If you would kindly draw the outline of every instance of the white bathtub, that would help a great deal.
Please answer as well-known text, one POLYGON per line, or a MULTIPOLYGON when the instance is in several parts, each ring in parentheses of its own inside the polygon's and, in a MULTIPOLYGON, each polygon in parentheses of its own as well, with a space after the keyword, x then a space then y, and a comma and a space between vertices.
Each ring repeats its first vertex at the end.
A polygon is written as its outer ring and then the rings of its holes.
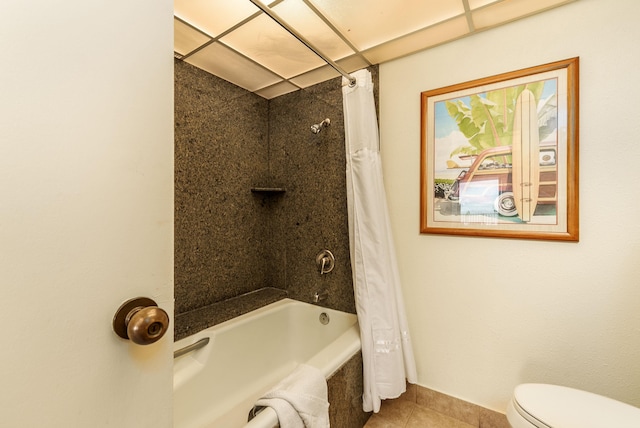
POLYGON ((360 340, 356 315, 324 308, 289 299, 284 299, 200 332, 175 343, 174 350, 181 349, 206 337, 210 337, 210 342, 202 348, 174 359, 174 428, 187 428, 221 427, 230 428, 271 428, 277 425, 277 418, 273 409, 267 408, 247 424, 248 415, 258 398, 294 370, 298 364, 303 363, 316 367, 324 373, 327 379, 360 350, 360 340), (324 326, 319 319, 322 313, 328 314, 330 321, 324 326))

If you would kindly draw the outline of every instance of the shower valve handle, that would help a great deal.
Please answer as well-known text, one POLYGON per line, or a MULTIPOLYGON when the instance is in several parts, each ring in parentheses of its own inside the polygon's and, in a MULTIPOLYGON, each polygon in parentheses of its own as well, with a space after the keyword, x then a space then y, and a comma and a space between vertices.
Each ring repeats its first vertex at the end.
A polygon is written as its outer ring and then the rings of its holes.
POLYGON ((127 301, 122 304, 116 313, 113 320, 113 328, 117 335, 124 339, 127 339, 139 345, 146 345, 154 343, 162 338, 168 329, 169 323, 169 317, 167 312, 157 306, 156 302, 149 298, 139 297, 127 301))
POLYGON ((321 275, 329 273, 334 269, 335 265, 335 256, 328 250, 324 250, 317 254, 316 259, 316 263, 319 269, 321 275))

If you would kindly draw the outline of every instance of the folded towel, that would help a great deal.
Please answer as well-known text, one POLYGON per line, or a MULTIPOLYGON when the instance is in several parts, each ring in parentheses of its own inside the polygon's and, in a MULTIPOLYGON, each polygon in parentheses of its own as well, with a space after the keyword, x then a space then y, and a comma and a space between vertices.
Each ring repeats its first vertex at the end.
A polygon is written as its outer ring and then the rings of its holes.
POLYGON ((329 406, 327 386, 323 373, 314 367, 300 364, 293 372, 264 395, 256 402, 256 406, 268 406, 274 409, 278 417, 281 428, 326 428, 330 427, 328 410, 329 406))

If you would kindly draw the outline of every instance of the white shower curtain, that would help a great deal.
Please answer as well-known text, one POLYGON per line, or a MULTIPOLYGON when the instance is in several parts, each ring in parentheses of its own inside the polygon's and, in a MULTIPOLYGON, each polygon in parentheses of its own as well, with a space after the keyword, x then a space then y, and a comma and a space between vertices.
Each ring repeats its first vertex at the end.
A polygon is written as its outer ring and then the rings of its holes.
POLYGON ((406 381, 416 383, 416 369, 403 301, 382 176, 377 119, 374 101, 371 74, 367 69, 350 74, 357 79, 355 87, 349 87, 347 80, 343 78, 343 102, 346 139, 347 175, 347 190, 350 248, 356 306, 361 333, 364 381, 363 404, 364 411, 380 411, 381 399, 397 397, 406 390, 406 381))

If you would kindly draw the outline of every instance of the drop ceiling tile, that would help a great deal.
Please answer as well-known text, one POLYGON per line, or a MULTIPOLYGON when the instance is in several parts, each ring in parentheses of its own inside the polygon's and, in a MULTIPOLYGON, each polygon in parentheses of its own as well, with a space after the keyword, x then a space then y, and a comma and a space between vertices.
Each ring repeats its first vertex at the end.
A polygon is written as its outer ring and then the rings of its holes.
POLYGON ((209 0, 174 0, 174 15, 178 17, 214 37, 225 31, 260 10, 249 1, 209 0))
POLYGON ((314 46, 318 50, 323 54, 335 61, 338 58, 343 58, 355 53, 322 19, 301 0, 286 0, 272 8, 288 25, 296 30, 314 46))
POLYGON ((471 10, 473 10, 484 6, 489 4, 498 2, 503 0, 468 0, 469 6, 471 10))
POLYGON ((301 89, 300 88, 288 82, 285 81, 269 87, 258 90, 256 93, 264 98, 269 99, 275 98, 282 95, 301 89))
POLYGON ((216 42, 204 48, 192 55, 188 57, 185 61, 193 65, 217 76, 249 91, 254 91, 274 84, 283 79, 247 59, 220 43, 216 42))
POLYGON ((480 29, 500 25, 531 14, 540 12, 544 10, 572 2, 573 0, 519 0, 517 1, 504 1, 481 9, 472 13, 473 22, 476 29, 480 29))
POLYGON ((315 6, 360 50, 369 49, 378 45, 464 13, 464 7, 462 0, 440 0, 436 1, 414 0, 405 0, 400 5, 395 1, 347 0, 308 0, 315 6))
POLYGON ((340 74, 331 67, 327 65, 325 65, 290 79, 290 81, 301 88, 305 88, 340 76, 340 74))
POLYGON ((184 55, 192 51, 198 47, 211 40, 210 38, 201 33, 178 20, 174 18, 174 51, 182 55, 184 55))
POLYGON ((268 16, 263 14, 238 28, 221 39, 227 45, 271 70, 277 74, 286 78, 292 77, 322 65, 324 61, 317 56, 303 44, 281 27, 268 16))
MULTIPOLYGON (((301 88, 305 88, 341 76, 338 72, 328 65, 323 66, 315 69, 291 79, 290 81, 301 88)), ((337 64, 348 73, 368 67, 370 64, 366 62, 363 58, 357 55, 353 55, 353 56, 337 61, 337 64)))
POLYGON ((355 55, 338 61, 337 62, 342 68, 348 72, 351 72, 366 68, 373 64, 366 61, 364 57, 359 55, 355 55))
POLYGON ((466 17, 462 16, 425 29, 395 40, 375 47, 362 53, 372 64, 377 64, 391 60, 403 56, 462 37, 470 33, 466 17))
MULTIPOLYGON (((520 18, 570 3, 576 0, 281 0, 262 0, 263 4, 274 3, 273 10, 321 51, 335 61, 348 72, 387 61, 469 35, 469 29, 464 7, 466 2, 475 31, 504 24, 520 18), (364 51, 360 54, 353 53, 350 44, 364 51), (333 28, 343 33, 343 38, 335 34, 333 28)), ((179 58, 202 46, 221 35, 224 43, 212 43, 184 60, 223 79, 268 98, 292 91, 297 87, 303 88, 340 76, 337 72, 267 16, 248 0, 174 0, 175 20, 174 50, 179 58)))

